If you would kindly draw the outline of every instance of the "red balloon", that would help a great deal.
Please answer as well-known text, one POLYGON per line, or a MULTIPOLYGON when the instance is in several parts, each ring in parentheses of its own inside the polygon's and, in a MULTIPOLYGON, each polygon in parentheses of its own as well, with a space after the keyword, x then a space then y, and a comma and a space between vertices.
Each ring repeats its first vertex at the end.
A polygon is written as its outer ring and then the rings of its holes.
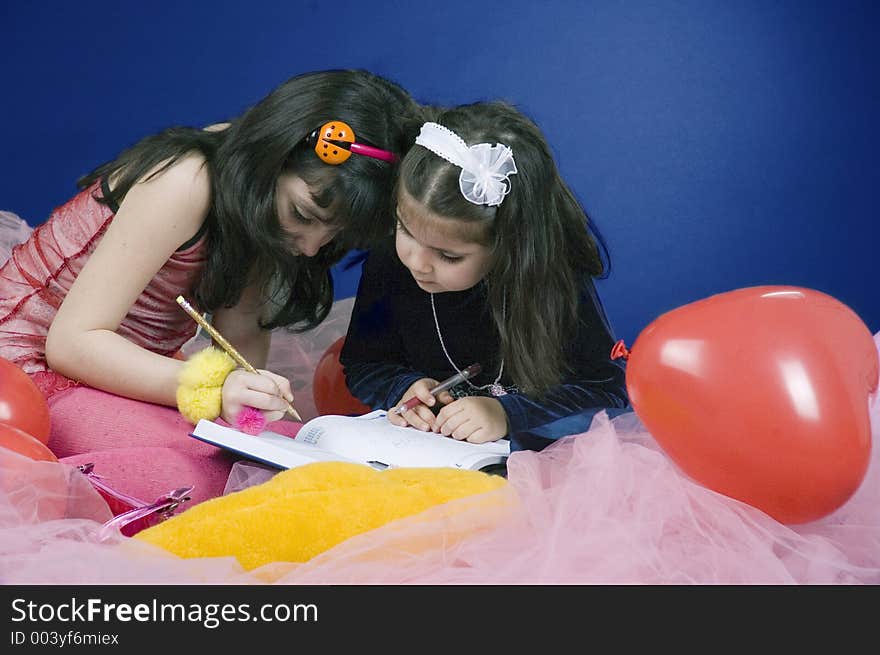
POLYGON ((0 358, 0 422, 19 428, 44 444, 48 443, 50 431, 50 417, 47 402, 37 386, 23 370, 8 360, 0 358))
POLYGON ((370 411, 369 407, 351 395, 346 385, 342 367, 339 361, 339 356, 345 337, 341 337, 330 345, 320 359, 315 370, 313 381, 313 396, 316 408, 320 415, 361 415, 370 411))
POLYGON ((31 459, 38 460, 57 462, 57 457, 43 443, 24 431, 6 423, 0 423, 0 447, 7 448, 31 459))
POLYGON ((871 436, 868 408, 869 396, 878 386, 878 353, 869 329, 849 307, 821 292, 799 287, 759 286, 722 293, 663 314, 642 331, 628 353, 627 388, 635 412, 668 455, 687 474, 710 489, 748 503, 784 523, 802 523, 821 518, 844 504, 860 486, 869 464, 871 436))

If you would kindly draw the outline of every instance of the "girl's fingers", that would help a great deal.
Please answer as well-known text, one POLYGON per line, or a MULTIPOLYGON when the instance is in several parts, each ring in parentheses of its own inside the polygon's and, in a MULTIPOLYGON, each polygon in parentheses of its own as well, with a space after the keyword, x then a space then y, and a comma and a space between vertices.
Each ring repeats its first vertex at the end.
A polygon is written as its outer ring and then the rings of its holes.
POLYGON ((281 419, 285 417, 286 411, 262 411, 263 414, 267 423, 270 423, 281 419))
POLYGON ((249 405, 261 410, 272 411, 279 411, 284 412, 287 406, 285 400, 276 394, 274 388, 270 391, 263 391, 251 388, 245 388, 238 391, 235 395, 235 401, 242 405, 249 405))
POLYGON ((467 440, 477 431, 479 427, 477 423, 473 421, 466 420, 453 431, 451 435, 454 439, 463 441, 467 440))
POLYGON ((397 408, 393 408, 387 413, 387 417, 390 423, 397 426, 404 427, 408 425, 407 420, 403 416, 395 414, 393 410, 397 408))
POLYGON ((286 400, 292 402, 293 400, 293 395, 289 380, 286 378, 268 371, 261 370, 260 374, 256 375, 251 374, 248 380, 248 387, 268 393, 279 395, 286 400))
POLYGON ((430 430, 436 420, 435 416, 433 412, 429 407, 419 406, 414 411, 418 413, 420 419, 425 423, 425 427, 421 429, 430 430))
POLYGON ((457 426, 464 418, 464 413, 466 406, 460 402, 454 402, 443 407, 437 414, 432 428, 434 432, 442 433, 448 436, 454 428, 447 428, 446 426, 451 425, 457 426), (455 423, 451 424, 448 422, 456 416, 459 416, 455 423), (449 429, 447 432, 443 430, 449 429))
POLYGON ((477 444, 484 443, 492 440, 488 435, 487 431, 482 427, 477 427, 466 439, 466 441, 477 444))
POLYGON ((388 420, 394 425, 401 426, 410 426, 420 430, 427 431, 431 429, 434 423, 434 416, 432 411, 423 405, 419 405, 399 415, 395 413, 398 408, 403 405, 407 401, 402 399, 398 405, 388 411, 387 416, 388 420))
MULTIPOLYGON (((462 426, 467 420, 465 413, 460 412, 450 416, 438 426, 439 432, 447 436, 453 436, 456 430, 462 426)), ((463 437, 454 437, 460 439, 463 437)))
POLYGON ((430 409, 420 405, 404 413, 403 416, 409 425, 419 430, 426 431, 430 430, 434 422, 434 416, 430 409))
POLYGON ((441 404, 446 405, 453 402, 455 400, 449 391, 444 391, 437 395, 437 399, 441 404))

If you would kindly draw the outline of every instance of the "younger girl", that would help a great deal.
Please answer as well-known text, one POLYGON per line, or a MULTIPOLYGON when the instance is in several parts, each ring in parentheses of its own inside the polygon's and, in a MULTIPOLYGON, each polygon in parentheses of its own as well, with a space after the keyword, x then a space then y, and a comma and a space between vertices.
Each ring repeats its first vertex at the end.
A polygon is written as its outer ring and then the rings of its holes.
MULTIPOLYGON (((181 294, 201 312, 211 312, 216 328, 257 370, 266 365, 271 328, 287 326, 302 332, 325 319, 334 300, 330 268, 350 247, 367 245, 375 234, 387 234, 395 155, 415 138, 406 120, 418 107, 398 85, 362 70, 306 73, 288 80, 237 119, 208 129, 173 128, 145 139, 79 181, 82 191, 41 224, 0 270, 0 355, 22 367, 47 395, 51 421, 50 449, 59 457, 125 446, 201 446, 187 436, 188 424, 173 410, 185 362, 175 356, 198 327, 175 301, 181 294), (336 140, 355 142, 348 157, 336 140)), ((265 420, 279 420, 292 397, 289 381, 279 375, 221 370, 216 390, 220 417, 231 422, 245 404, 263 411, 265 420)), ((217 412, 188 417, 216 418, 217 412)), ((197 484, 197 493, 211 495, 197 484)))
POLYGON ((512 449, 540 449, 564 435, 587 429, 593 414, 602 409, 627 407, 623 368, 609 358, 614 340, 592 280, 603 269, 597 246, 588 231, 586 215, 560 177, 543 136, 535 124, 508 104, 494 102, 469 105, 442 112, 435 122, 426 123, 402 163, 396 188, 396 257, 388 248, 373 250, 365 262, 352 318, 340 359, 352 394, 373 408, 395 408, 416 395, 423 403, 399 416, 389 412, 390 421, 477 443, 510 437, 512 449), (474 363, 482 365, 481 374, 434 398, 428 391, 439 382, 474 363))

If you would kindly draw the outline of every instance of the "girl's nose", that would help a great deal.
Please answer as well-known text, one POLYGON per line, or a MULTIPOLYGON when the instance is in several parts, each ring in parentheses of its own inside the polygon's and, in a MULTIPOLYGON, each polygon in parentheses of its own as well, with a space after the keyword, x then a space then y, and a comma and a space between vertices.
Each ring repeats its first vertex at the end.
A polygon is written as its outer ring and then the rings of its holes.
POLYGON ((308 257, 314 257, 322 247, 331 241, 334 235, 331 231, 303 235, 297 244, 302 254, 308 257))
POLYGON ((420 274, 429 274, 432 268, 426 249, 418 247, 413 247, 404 263, 413 273, 420 274))

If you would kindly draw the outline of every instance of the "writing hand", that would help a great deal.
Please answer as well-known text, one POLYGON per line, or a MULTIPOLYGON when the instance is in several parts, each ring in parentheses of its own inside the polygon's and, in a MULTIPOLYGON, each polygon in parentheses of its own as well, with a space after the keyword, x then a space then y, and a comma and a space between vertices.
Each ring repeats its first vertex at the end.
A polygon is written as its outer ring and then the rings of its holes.
POLYGON ((411 426, 420 430, 427 431, 432 429, 435 419, 432 408, 438 404, 446 404, 454 400, 449 391, 444 391, 435 396, 430 393, 430 389, 437 387, 438 381, 431 378, 422 378, 411 385, 403 395, 396 406, 389 411, 388 418, 392 424, 400 426, 411 426), (417 397, 422 403, 400 415, 395 414, 394 410, 402 405, 413 397, 417 397))
POLYGON ((221 418, 232 426, 243 406, 249 406, 261 410, 267 423, 284 418, 287 402, 294 401, 289 379, 266 370, 261 370, 257 373, 252 373, 242 369, 234 369, 223 383, 222 394, 221 418))

